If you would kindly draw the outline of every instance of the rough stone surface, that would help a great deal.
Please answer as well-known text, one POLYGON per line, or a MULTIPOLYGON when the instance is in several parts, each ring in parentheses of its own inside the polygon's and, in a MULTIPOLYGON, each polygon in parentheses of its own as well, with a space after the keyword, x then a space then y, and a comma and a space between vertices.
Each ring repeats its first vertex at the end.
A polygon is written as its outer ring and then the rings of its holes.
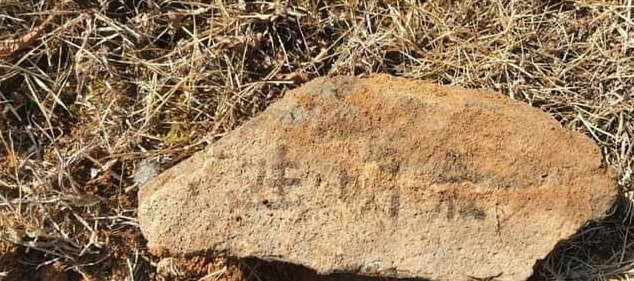
POLYGON ((556 243, 572 234, 587 221, 602 217, 616 196, 614 177, 602 166, 599 148, 582 134, 564 129, 545 113, 495 93, 428 84, 380 75, 364 79, 349 77, 319 78, 289 93, 262 113, 200 152, 147 183, 140 191, 139 221, 151 249, 178 254, 208 249, 228 252, 233 255, 276 259, 304 265, 323 273, 346 271, 404 277, 421 277, 445 280, 465 280, 468 276, 483 277, 500 275, 499 280, 522 280, 529 276, 536 261, 546 255, 556 243))

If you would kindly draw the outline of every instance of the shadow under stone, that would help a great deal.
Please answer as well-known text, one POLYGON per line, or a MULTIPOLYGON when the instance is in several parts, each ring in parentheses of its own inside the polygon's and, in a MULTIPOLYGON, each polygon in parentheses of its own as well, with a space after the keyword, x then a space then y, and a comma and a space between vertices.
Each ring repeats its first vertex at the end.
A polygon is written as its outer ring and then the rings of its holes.
POLYGON ((394 278, 365 276, 349 273, 335 273, 327 275, 323 275, 317 274, 314 270, 300 265, 276 261, 266 261, 256 258, 243 258, 238 263, 245 281, 389 281, 430 281, 429 279, 417 278, 404 278, 400 279, 394 278))
POLYGON ((609 215, 600 221, 592 222, 581 228, 569 239, 558 243, 545 259, 538 261, 534 267, 534 274, 528 281, 551 280, 601 280, 609 276, 613 277, 633 267, 634 253, 634 229, 630 229, 632 225, 634 205, 630 199, 620 196, 612 207, 609 215))

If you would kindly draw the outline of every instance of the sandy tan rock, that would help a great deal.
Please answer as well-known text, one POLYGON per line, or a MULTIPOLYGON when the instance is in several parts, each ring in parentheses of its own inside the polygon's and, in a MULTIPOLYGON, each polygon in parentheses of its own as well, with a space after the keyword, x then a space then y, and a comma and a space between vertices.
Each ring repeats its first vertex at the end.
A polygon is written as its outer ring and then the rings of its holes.
POLYGON ((317 79, 291 92, 264 112, 202 151, 150 181, 140 191, 139 221, 151 248, 177 254, 207 249, 226 251, 234 255, 284 260, 314 268, 319 272, 346 271, 404 277, 415 276, 445 280, 465 280, 468 276, 483 277, 501 274, 499 280, 522 280, 531 274, 534 263, 548 253, 558 241, 567 237, 589 220, 600 218, 612 204, 616 193, 614 180, 602 165, 599 148, 582 134, 565 130, 544 112, 494 93, 434 85, 385 76, 374 76, 366 79, 347 77, 317 79))

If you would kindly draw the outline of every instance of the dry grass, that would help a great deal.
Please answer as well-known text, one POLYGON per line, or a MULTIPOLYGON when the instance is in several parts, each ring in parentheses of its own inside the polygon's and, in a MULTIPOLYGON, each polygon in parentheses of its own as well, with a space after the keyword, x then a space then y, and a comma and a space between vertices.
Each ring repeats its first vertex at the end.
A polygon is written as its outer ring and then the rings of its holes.
MULTIPOLYGON (((175 164, 261 110, 285 92, 317 76, 343 74, 361 75, 380 72, 472 88, 487 87, 545 110, 569 129, 584 132, 600 145, 606 162, 618 171, 619 187, 627 198, 632 198, 634 115, 634 6, 631 0, 611 1, 538 1, 518 0, 496 1, 325 1, 309 0, 288 2, 214 1, 93 0, 73 1, 0 0, 0 197, 0 279, 51 279, 64 270, 73 278, 93 280, 132 280, 165 279, 241 280, 216 261, 192 260, 190 265, 168 270, 146 250, 136 219, 136 170, 151 163, 161 170, 175 164)), ((629 272, 634 270, 634 246, 628 200, 609 219, 591 226, 546 259, 540 271, 544 279, 627 280, 629 272)))

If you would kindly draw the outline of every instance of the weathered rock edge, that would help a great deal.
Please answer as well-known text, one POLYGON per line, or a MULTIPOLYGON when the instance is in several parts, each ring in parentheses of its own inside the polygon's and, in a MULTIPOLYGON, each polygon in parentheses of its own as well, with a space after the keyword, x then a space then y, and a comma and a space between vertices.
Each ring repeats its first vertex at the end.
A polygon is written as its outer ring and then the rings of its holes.
POLYGON ((444 280, 463 280, 468 276, 484 277, 503 273, 498 280, 520 280, 529 277, 536 260, 544 257, 558 241, 569 236, 585 223, 602 217, 616 197, 615 180, 602 164, 599 148, 584 135, 561 128, 557 122, 539 110, 491 92, 435 85, 382 75, 364 79, 349 77, 319 78, 289 93, 262 113, 200 152, 163 173, 142 187, 139 193, 139 221, 150 248, 179 254, 208 249, 228 252, 237 256, 255 256, 266 259, 277 259, 304 265, 323 273, 345 271, 406 277, 416 276, 444 280))

